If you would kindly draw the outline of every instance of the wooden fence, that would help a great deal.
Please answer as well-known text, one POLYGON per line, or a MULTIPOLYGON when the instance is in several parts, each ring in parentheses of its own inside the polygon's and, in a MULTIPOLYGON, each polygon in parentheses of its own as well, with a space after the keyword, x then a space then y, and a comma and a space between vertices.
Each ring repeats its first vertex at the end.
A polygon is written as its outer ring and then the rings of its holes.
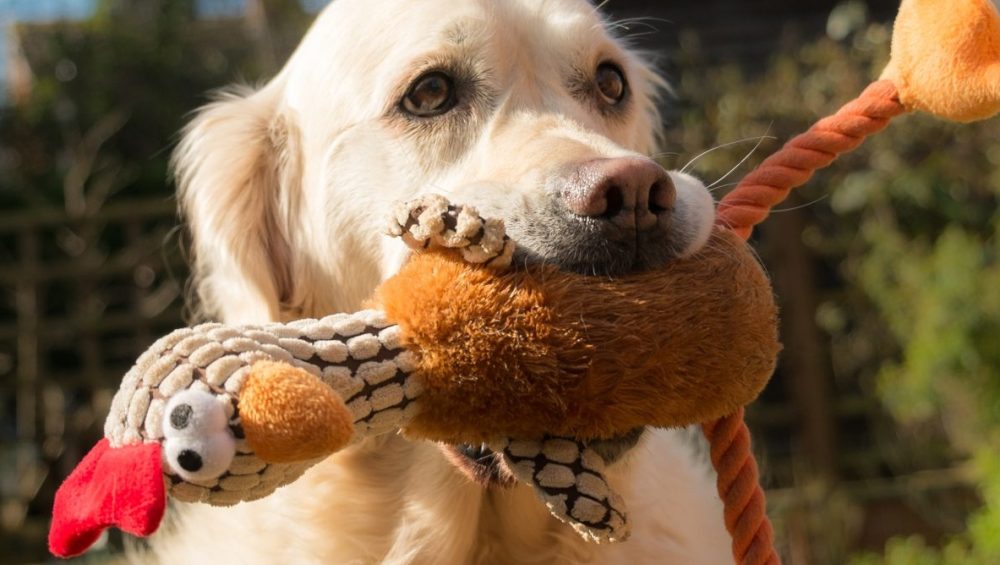
POLYGON ((182 324, 182 290, 186 273, 173 201, 161 199, 114 203, 89 216, 73 217, 60 210, 28 210, 0 215, 0 496, 0 544, 4 560, 38 559, 54 488, 102 433, 103 419, 117 384, 138 354, 158 336, 182 324))

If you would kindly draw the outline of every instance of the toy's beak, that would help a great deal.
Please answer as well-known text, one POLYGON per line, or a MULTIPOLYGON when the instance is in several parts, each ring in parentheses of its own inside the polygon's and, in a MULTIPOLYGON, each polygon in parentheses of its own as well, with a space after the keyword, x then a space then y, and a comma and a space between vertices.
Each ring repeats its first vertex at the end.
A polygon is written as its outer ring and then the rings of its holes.
POLYGON ((113 526, 136 536, 148 536, 156 530, 164 514, 166 494, 162 468, 161 446, 157 443, 147 443, 113 448, 105 437, 86 456, 56 492, 49 538, 49 549, 56 557, 67 558, 82 554, 97 540, 106 528, 113 526))

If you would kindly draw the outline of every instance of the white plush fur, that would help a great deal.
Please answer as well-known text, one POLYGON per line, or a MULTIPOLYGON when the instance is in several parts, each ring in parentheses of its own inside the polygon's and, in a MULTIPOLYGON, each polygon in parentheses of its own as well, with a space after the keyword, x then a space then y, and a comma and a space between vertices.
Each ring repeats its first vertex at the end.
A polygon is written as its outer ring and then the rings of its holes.
MULTIPOLYGON (((401 245, 382 235, 390 203, 434 191, 506 220, 535 211, 546 202, 545 179, 570 164, 594 158, 649 154, 656 150, 658 116, 653 102, 663 84, 641 59, 611 36, 599 14, 584 0, 336 0, 323 12, 282 72, 260 90, 235 92, 206 107, 191 124, 175 157, 182 207, 194 236, 199 295, 206 311, 232 323, 291 319, 359 309, 379 281, 391 275, 406 255, 401 245), (415 125, 396 108, 408 85, 425 70, 454 64, 466 67, 489 95, 467 106, 458 118, 415 125), (626 113, 603 115, 568 89, 567 77, 591 70, 607 59, 623 66, 634 96, 626 113)), ((313 468, 304 478, 264 500, 226 509, 180 504, 171 509, 172 522, 154 539, 150 555, 165 563, 438 563, 725 563, 731 557, 711 472, 677 431, 651 432, 611 473, 611 481, 626 499, 635 533, 628 543, 593 546, 550 516, 526 486, 509 491, 484 490, 459 475, 435 445, 393 435, 344 451, 313 468)), ((712 218, 711 201, 702 184, 688 176, 673 175, 693 250, 703 242, 712 218)))

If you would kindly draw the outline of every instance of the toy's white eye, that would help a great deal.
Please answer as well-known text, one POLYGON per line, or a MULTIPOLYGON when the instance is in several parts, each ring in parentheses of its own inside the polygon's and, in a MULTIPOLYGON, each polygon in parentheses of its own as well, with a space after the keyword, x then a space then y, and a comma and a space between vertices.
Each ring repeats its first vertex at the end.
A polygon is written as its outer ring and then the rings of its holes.
POLYGON ((166 418, 164 418, 163 427, 164 436, 168 438, 189 435, 198 435, 222 430, 228 427, 227 419, 222 400, 208 392, 197 390, 185 390, 173 396, 168 402, 165 409, 166 418))
POLYGON ((168 465, 186 481, 202 482, 211 480, 219 477, 229 468, 235 455, 236 448, 235 441, 231 433, 215 433, 199 438, 178 438, 166 440, 163 445, 164 456, 168 465))
POLYGON ((223 401, 208 392, 195 390, 186 390, 172 397, 166 405, 163 426, 164 441, 163 446, 164 457, 167 465, 185 480, 198 482, 211 480, 220 476, 228 469, 235 455, 236 448, 234 435, 229 428, 223 401))

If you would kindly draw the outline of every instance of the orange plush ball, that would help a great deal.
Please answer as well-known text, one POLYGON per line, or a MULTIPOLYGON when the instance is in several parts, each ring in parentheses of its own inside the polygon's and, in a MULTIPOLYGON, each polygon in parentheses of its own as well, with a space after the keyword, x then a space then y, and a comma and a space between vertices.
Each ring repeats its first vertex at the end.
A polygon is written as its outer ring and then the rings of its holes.
POLYGON ((1000 15, 991 0, 904 0, 896 20, 892 43, 892 58, 882 78, 892 80, 899 90, 900 100, 908 109, 924 111, 946 119, 965 122, 988 118, 1000 112, 1000 15))

